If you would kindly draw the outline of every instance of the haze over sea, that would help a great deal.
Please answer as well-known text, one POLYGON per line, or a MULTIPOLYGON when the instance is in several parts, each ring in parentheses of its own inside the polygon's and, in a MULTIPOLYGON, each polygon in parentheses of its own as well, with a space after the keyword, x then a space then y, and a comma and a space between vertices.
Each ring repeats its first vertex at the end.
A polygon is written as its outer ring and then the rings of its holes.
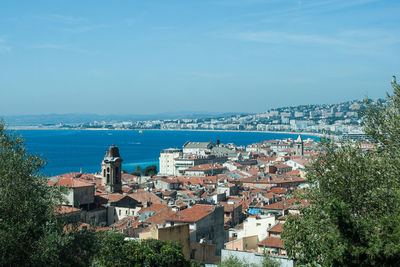
MULTIPOLYGON (((247 145, 265 140, 281 139, 286 138, 297 138, 297 134, 250 132, 194 131, 145 131, 141 134, 139 131, 129 130, 116 130, 102 131, 80 130, 19 130, 18 133, 23 136, 28 152, 32 154, 38 154, 43 158, 47 158, 47 163, 43 171, 47 175, 51 176, 71 172, 76 172, 80 171, 88 173, 94 173, 99 171, 102 160, 109 146, 113 144, 119 147, 120 153, 124 161, 122 169, 131 172, 135 170, 138 164, 143 168, 153 164, 158 166, 158 158, 161 150, 166 148, 175 147, 181 148, 186 141, 198 142, 219 140, 223 143, 233 143, 237 145, 247 145)), ((302 135, 302 139, 311 138, 318 140, 318 137, 306 135, 302 135)))

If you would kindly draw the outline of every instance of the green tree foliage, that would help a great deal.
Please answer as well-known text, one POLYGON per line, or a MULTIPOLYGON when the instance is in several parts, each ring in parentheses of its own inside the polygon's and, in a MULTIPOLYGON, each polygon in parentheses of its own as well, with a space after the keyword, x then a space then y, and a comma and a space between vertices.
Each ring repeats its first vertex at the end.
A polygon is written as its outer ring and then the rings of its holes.
POLYGON ((349 142, 337 146, 329 139, 322 139, 323 152, 312 164, 307 173, 307 179, 310 186, 300 198, 310 202, 311 206, 302 210, 302 216, 289 216, 284 226, 283 238, 290 257, 297 259, 299 264, 330 266, 400 266, 400 166, 400 86, 393 81, 394 94, 389 97, 390 102, 386 105, 373 105, 367 102, 367 107, 363 113, 365 133, 376 145, 376 149, 372 152, 363 151, 359 143, 349 142))
POLYGON ((185 259, 182 250, 181 245, 175 242, 154 240, 155 239, 144 240, 139 242, 135 241, 124 241, 124 236, 121 234, 113 232, 108 232, 101 234, 99 243, 100 249, 98 254, 97 254, 94 262, 100 266, 156 266, 190 266, 190 262, 185 259))
POLYGON ((249 264, 246 260, 242 260, 237 257, 232 255, 218 264, 218 267, 279 267, 280 263, 276 260, 270 257, 266 254, 264 254, 264 256, 262 260, 261 265, 253 264, 255 263, 249 264))
POLYGON ((274 259, 271 257, 270 257, 266 254, 265 253, 263 258, 262 265, 260 266, 265 267, 277 267, 281 266, 280 262, 279 261, 274 259))
POLYGON ((146 167, 143 171, 143 175, 146 176, 153 176, 157 174, 157 166, 155 165, 150 165, 146 167))
POLYGON ((11 132, 7 132, 2 121, 0 124, 0 266, 7 266, 86 266, 90 260, 93 252, 93 244, 90 240, 94 233, 76 231, 64 232, 64 224, 54 213, 55 208, 61 203, 62 193, 58 188, 47 186, 47 179, 38 174, 45 162, 38 156, 28 154, 23 144, 22 138, 11 132))
POLYGON ((142 171, 140 165, 137 165, 136 170, 132 172, 132 175, 139 176, 141 176, 142 171))

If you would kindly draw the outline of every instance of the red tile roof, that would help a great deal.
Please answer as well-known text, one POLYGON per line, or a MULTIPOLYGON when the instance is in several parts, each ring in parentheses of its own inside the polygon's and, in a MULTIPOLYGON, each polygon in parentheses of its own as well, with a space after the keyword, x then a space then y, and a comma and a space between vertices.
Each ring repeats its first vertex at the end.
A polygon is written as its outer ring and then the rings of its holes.
POLYGON ((272 247, 277 248, 284 248, 284 242, 278 237, 267 237, 258 244, 258 246, 272 247))
POLYGON ((73 178, 61 178, 53 185, 60 186, 64 186, 72 188, 85 187, 95 186, 92 183, 73 178))
POLYGON ((173 209, 169 207, 165 207, 165 208, 161 210, 156 214, 146 220, 146 222, 151 224, 154 225, 164 224, 165 222, 166 221, 173 216, 176 212, 172 210, 173 209))
POLYGON ((218 164, 200 164, 186 169, 185 171, 205 171, 212 170, 223 169, 224 167, 218 164))
POLYGON ((78 212, 81 210, 77 208, 64 205, 63 205, 57 208, 55 208, 54 212, 57 214, 66 214, 71 213, 78 212))
POLYGON ((138 191, 131 194, 129 194, 129 196, 138 201, 142 203, 150 202, 154 204, 166 203, 166 201, 160 198, 151 192, 149 192, 142 190, 138 190, 138 191))
POLYGON ((280 233, 284 231, 282 226, 283 224, 281 223, 279 223, 277 224, 270 229, 269 232, 280 233))
POLYGON ((149 206, 150 207, 140 209, 139 214, 143 213, 145 211, 152 211, 156 213, 160 212, 160 211, 166 207, 168 206, 165 204, 153 204, 149 206))
POLYGON ((287 191, 287 189, 285 188, 273 187, 275 188, 271 188, 270 191, 270 192, 280 194, 285 194, 287 191))
POLYGON ((185 209, 176 213, 169 219, 167 219, 171 221, 190 222, 196 222, 200 220, 210 214, 214 211, 214 205, 197 204, 193 206, 193 207, 185 209))

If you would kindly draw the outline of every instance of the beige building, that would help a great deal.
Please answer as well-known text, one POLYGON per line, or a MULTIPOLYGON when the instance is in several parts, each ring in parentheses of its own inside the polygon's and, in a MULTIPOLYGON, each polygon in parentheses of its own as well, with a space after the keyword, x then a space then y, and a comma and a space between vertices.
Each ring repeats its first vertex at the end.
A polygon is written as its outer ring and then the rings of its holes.
POLYGON ((231 250, 244 251, 257 251, 258 247, 259 240, 257 235, 253 235, 255 236, 249 236, 234 240, 231 241, 225 244, 225 249, 231 250))
POLYGON ((178 225, 167 227, 160 228, 154 227, 155 228, 150 228, 148 232, 143 232, 139 233, 139 239, 154 239, 166 241, 172 241, 180 243, 182 246, 182 251, 186 259, 190 259, 190 245, 189 228, 189 224, 181 224, 183 225, 178 225))

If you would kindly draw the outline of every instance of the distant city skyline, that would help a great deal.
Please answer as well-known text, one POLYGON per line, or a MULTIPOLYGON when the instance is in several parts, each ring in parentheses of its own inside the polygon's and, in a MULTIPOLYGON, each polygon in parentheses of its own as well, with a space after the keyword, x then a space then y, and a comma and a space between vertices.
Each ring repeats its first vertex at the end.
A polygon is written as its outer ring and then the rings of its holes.
POLYGON ((336 103, 365 97, 384 98, 386 92, 391 92, 390 82, 393 75, 400 75, 400 1, 357 0, 295 1, 261 0, 205 0, 201 1, 133 1, 125 2, 93 1, 22 1, 3 3, 0 13, 0 117, 6 115, 84 113, 107 114, 151 114, 192 110, 198 112, 228 112, 259 113, 275 107, 314 104, 336 103))

